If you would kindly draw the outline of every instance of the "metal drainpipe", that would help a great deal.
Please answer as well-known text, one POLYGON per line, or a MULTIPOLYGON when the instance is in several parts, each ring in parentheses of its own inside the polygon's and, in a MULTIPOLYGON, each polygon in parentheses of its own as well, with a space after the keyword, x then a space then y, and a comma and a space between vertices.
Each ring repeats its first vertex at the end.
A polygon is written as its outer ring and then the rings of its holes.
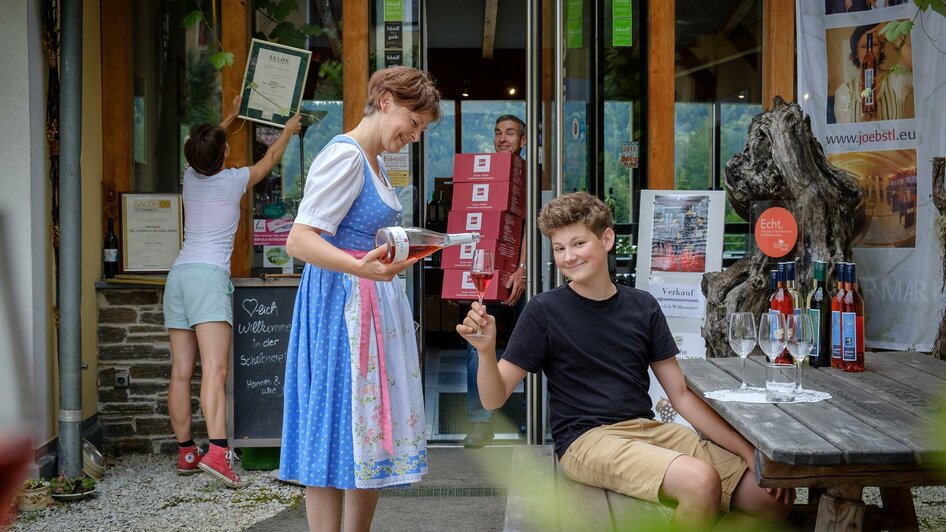
POLYGON ((81 150, 82 58, 82 0, 65 0, 61 4, 61 25, 60 148, 61 190, 60 231, 60 304, 59 354, 60 394, 58 452, 59 472, 67 477, 80 477, 82 466, 81 435, 82 409, 81 386, 81 198, 80 154, 81 150))

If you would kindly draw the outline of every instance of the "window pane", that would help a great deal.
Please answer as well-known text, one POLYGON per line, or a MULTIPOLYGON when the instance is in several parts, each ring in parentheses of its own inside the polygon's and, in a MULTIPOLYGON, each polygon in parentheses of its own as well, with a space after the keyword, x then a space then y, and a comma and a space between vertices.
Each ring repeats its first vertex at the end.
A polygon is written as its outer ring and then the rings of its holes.
MULTIPOLYGON (((425 162, 425 188, 426 196, 423 201, 428 202, 433 198, 435 178, 451 177, 453 173, 453 163, 456 131, 455 126, 456 117, 455 112, 455 100, 443 100, 441 104, 441 118, 439 122, 429 127, 424 134, 426 139, 425 162)), ((451 198, 445 198, 448 203, 451 198)))
POLYGON ((713 188, 713 175, 712 170, 714 165, 712 105, 699 103, 675 103, 674 154, 675 188, 681 190, 704 190, 713 188))
MULTIPOLYGON (((495 122, 498 117, 508 113, 525 120, 525 101, 492 101, 462 101, 461 106, 461 131, 462 153, 490 153, 495 151, 493 142, 495 122)), ((521 155, 525 156, 525 149, 521 155)))

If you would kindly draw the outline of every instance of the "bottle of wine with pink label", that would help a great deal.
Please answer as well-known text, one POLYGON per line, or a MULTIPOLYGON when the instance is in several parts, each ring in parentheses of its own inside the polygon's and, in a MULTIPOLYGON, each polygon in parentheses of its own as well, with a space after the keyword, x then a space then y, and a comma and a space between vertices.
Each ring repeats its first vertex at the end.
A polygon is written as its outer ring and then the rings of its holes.
POLYGON ((446 247, 469 243, 477 243, 481 239, 478 232, 445 234, 421 228, 395 226, 382 228, 376 233, 375 242, 376 246, 387 245, 387 252, 379 259, 385 263, 399 262, 412 258, 422 258, 446 247))

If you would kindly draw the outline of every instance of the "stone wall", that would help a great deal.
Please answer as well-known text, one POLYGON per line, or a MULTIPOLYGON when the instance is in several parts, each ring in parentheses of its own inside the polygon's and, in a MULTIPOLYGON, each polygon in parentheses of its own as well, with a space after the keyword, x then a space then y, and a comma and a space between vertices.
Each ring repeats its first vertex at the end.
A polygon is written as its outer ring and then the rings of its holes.
MULTIPOLYGON (((171 365, 169 338, 164 325, 162 305, 163 287, 119 287, 101 282, 97 287, 98 329, 98 417, 103 427, 104 451, 115 454, 134 452, 159 453, 171 453, 176 451, 176 443, 168 415, 167 394, 171 365), (127 389, 116 385, 116 372, 128 374, 127 389)), ((193 429, 195 436, 206 438, 206 428, 199 410, 199 364, 192 383, 193 429)))

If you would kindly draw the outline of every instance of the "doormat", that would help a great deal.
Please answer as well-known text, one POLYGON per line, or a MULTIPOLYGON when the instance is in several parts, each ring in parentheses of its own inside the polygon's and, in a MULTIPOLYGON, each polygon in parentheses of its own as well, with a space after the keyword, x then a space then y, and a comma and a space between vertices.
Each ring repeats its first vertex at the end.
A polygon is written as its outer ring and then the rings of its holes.
MULTIPOLYGON (((469 427, 466 411, 466 393, 441 393, 438 395, 439 407, 438 434, 467 434, 469 427)), ((518 433, 520 425, 525 423, 524 393, 520 392, 514 392, 500 410, 493 411, 493 415, 491 423, 494 433, 518 433)))

